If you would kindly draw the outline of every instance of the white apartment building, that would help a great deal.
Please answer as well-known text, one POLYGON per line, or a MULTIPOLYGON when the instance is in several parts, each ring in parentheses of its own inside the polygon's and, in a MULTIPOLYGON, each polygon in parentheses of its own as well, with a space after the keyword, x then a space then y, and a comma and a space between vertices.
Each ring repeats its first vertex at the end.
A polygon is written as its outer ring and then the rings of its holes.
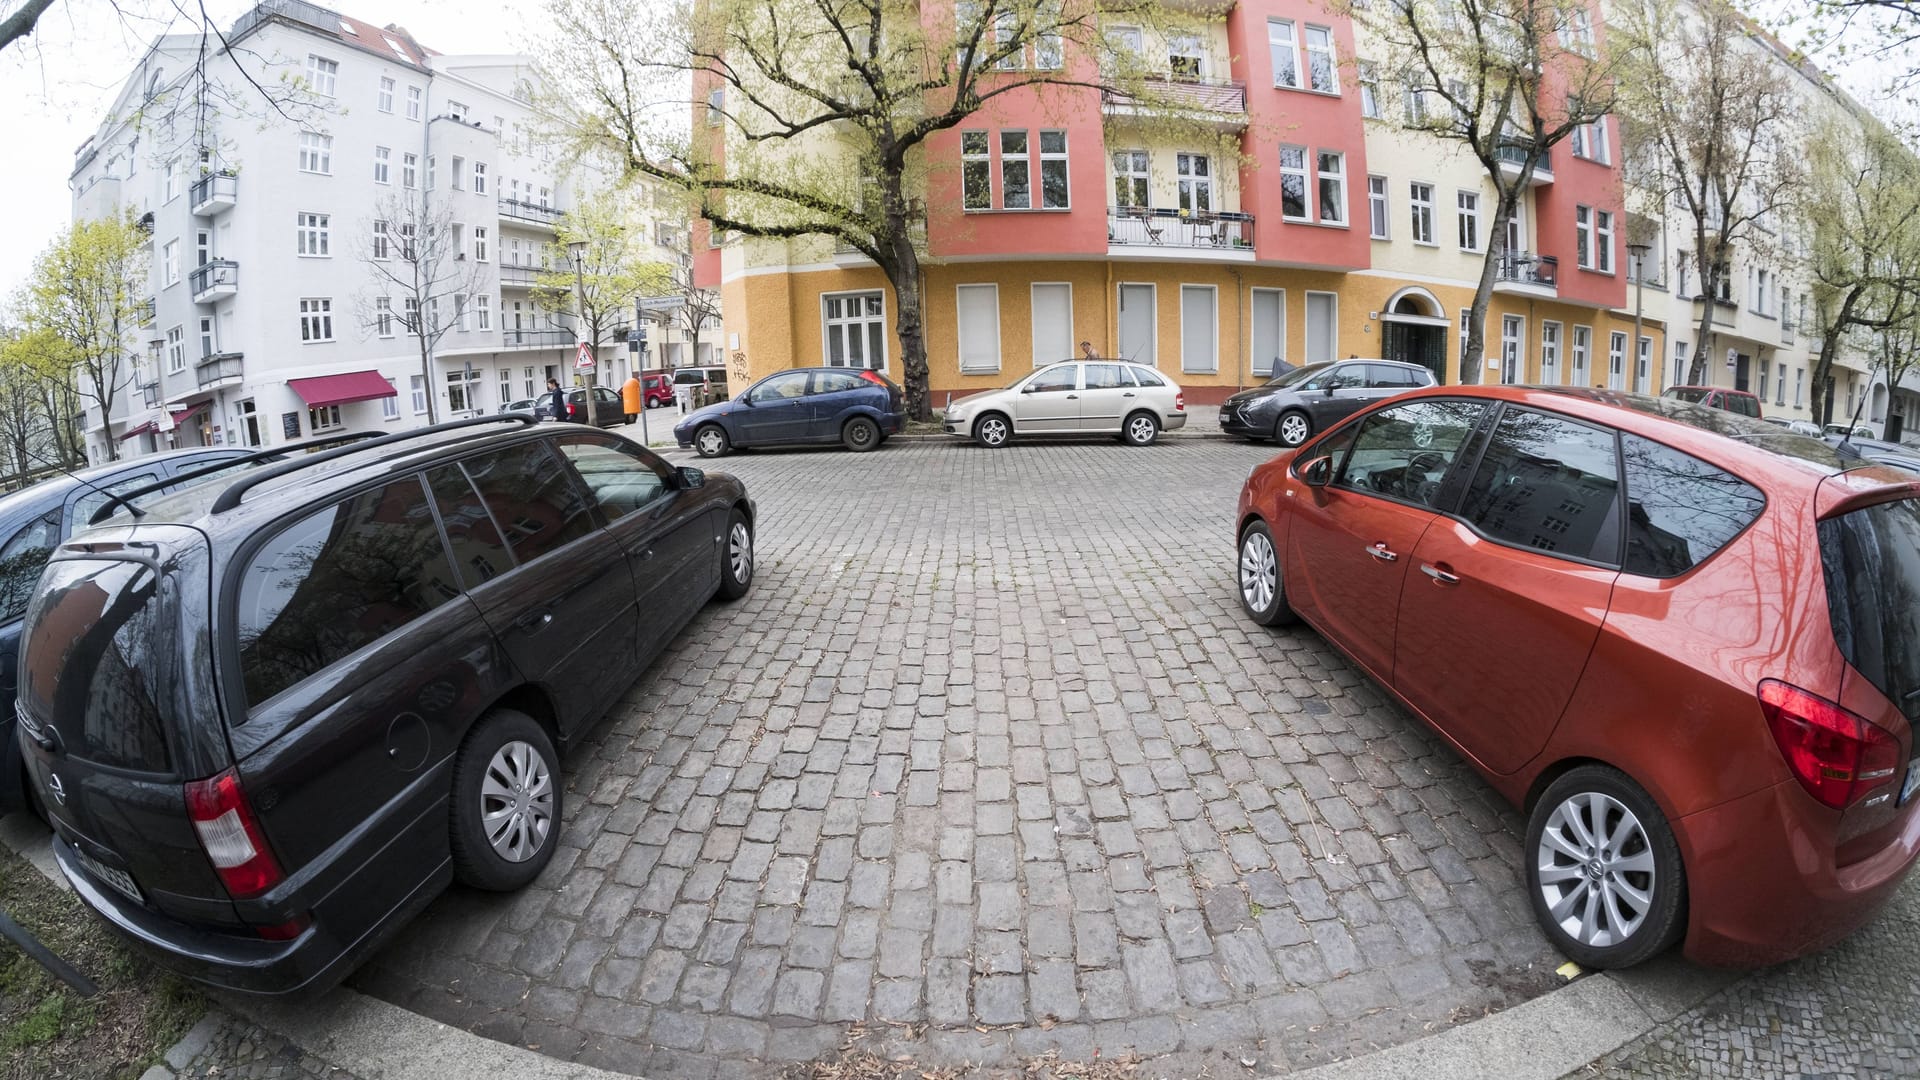
MULTIPOLYGON (((131 350, 138 358, 134 379, 103 416, 91 409, 86 422, 90 456, 100 461, 114 442, 125 457, 193 445, 270 446, 332 432, 406 427, 490 411, 539 393, 549 376, 575 382, 575 320, 540 310, 531 294, 537 268, 576 189, 602 181, 579 163, 557 163, 526 131, 533 112, 523 96, 529 65, 524 55, 439 55, 396 27, 378 27, 300 0, 262 0, 204 59, 204 80, 193 71, 204 42, 198 34, 161 37, 132 72, 106 121, 78 151, 70 180, 75 218, 103 217, 130 205, 151 233, 150 304, 131 350), (379 281, 366 260, 402 242, 380 218, 397 196, 423 199, 430 215, 446 210, 463 290, 450 296, 452 327, 436 344, 430 371, 423 371, 418 339, 408 332, 407 299, 379 281), (283 118, 248 80, 298 98, 283 118)), ((636 365, 627 343, 632 314, 603 340, 593 381, 618 386, 636 365)))

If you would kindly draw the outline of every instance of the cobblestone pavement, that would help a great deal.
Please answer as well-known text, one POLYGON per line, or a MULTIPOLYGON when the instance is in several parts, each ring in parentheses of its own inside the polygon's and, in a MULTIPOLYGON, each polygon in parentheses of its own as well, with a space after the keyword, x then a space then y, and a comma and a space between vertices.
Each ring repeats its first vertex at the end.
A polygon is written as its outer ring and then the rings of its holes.
POLYGON ((1920 1078, 1920 972, 1911 961, 1920 938, 1920 880, 1910 878, 1887 908, 1873 922, 1831 950, 1748 977, 1687 1014, 1573 1076, 1790 1078, 1790 1077, 1920 1078))
POLYGON ((985 449, 937 442, 897 443, 867 455, 812 451, 747 454, 712 463, 743 476, 761 509, 759 579, 744 602, 709 607, 569 758, 565 844, 537 885, 514 897, 453 890, 356 977, 357 987, 451 1024, 580 1062, 658 1077, 771 1076, 784 1063, 832 1056, 854 1024, 874 1051, 934 1065, 1141 1054, 1163 1076, 1259 1076, 1399 1042, 1528 998, 1558 981, 1519 884, 1521 820, 1440 742, 1309 631, 1268 632, 1243 620, 1234 597, 1231 516, 1242 477, 1272 449, 1198 439, 1139 450, 1108 441, 985 449))
POLYGON ((169 1054, 168 1066, 157 1066, 143 1080, 169 1075, 182 1080, 294 1080, 309 1077, 325 1080, 356 1080, 355 1075, 331 1065, 292 1044, 228 1013, 216 1009, 169 1054))

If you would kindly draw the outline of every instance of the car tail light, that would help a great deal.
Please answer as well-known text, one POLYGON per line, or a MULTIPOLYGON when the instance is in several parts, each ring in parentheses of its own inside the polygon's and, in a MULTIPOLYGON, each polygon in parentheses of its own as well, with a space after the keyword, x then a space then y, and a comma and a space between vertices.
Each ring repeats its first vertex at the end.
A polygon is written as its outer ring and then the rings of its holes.
POLYGON ((862 379, 879 386, 887 387, 888 383, 880 374, 870 369, 863 369, 859 374, 862 379))
POLYGON ((1862 798, 1871 789, 1892 777, 1899 762, 1899 743, 1893 734, 1828 700, 1778 680, 1764 680, 1756 693, 1774 738, 1797 781, 1820 803, 1841 810, 1862 798))
POLYGON ((231 769, 210 778, 185 784, 185 796, 189 815, 204 851, 233 899, 244 899, 258 896, 283 881, 284 875, 268 847, 235 771, 231 769))
POLYGON ((1177 392, 1174 407, 1175 411, 1184 411, 1184 392, 1177 392))
POLYGON ((312 924, 311 914, 304 913, 283 923, 267 926, 255 926, 255 932, 262 940, 277 941, 286 941, 295 939, 312 924))

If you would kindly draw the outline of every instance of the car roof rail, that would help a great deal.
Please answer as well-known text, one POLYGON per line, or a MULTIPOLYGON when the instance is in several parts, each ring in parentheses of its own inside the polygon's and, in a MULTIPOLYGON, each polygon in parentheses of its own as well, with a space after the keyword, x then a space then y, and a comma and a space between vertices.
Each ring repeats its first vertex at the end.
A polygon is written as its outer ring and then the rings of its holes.
POLYGON ((352 432, 259 450, 255 452, 217 460, 200 467, 113 496, 88 519, 87 525, 97 524, 112 514, 117 506, 130 505, 134 499, 242 464, 272 459, 301 451, 308 451, 337 444, 375 437, 373 432, 352 432))
POLYGON ((381 436, 362 442, 339 447, 243 475, 221 493, 212 506, 211 512, 219 514, 237 507, 248 490, 264 482, 316 465, 380 446, 389 445, 438 433, 492 424, 511 423, 533 427, 539 419, 531 413, 521 412, 470 417, 381 436))

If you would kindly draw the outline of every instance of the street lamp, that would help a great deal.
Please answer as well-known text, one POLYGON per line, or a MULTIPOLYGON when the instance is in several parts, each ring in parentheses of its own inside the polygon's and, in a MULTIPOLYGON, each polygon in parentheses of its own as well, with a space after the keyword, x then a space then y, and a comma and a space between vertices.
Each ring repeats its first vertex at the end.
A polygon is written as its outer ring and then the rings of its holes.
MULTIPOLYGON (((1635 314, 1632 346, 1635 372, 1637 377, 1640 356, 1643 318, 1644 260, 1652 246, 1644 242, 1628 242, 1627 247, 1633 269, 1633 278, 1635 285, 1635 314)), ((1651 374, 1651 356, 1649 356, 1649 373, 1651 374)))
MULTIPOLYGON (((568 243, 569 252, 576 274, 576 292, 579 324, 576 341, 584 340, 588 322, 585 305, 583 261, 588 244, 582 239, 568 243)), ((591 376, 590 372, 582 381, 583 391, 582 409, 586 411, 585 421, 592 423, 591 376)))

